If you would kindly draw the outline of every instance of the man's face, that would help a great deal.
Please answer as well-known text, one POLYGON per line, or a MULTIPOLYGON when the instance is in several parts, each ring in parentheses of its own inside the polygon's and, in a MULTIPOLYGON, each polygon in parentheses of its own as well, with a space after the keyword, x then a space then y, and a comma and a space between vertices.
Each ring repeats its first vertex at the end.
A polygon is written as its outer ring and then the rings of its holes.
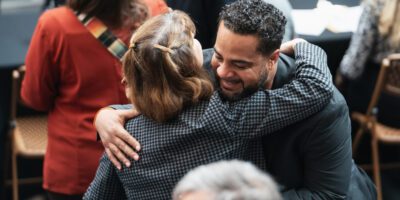
POLYGON ((257 49, 259 41, 256 35, 242 35, 234 33, 225 27, 223 21, 221 21, 219 27, 216 42, 214 47, 215 52, 212 58, 211 64, 214 71, 219 89, 226 100, 237 100, 255 92, 260 88, 267 88, 267 79, 273 79, 273 77, 268 77, 268 74, 274 66, 274 61, 258 52, 257 49))

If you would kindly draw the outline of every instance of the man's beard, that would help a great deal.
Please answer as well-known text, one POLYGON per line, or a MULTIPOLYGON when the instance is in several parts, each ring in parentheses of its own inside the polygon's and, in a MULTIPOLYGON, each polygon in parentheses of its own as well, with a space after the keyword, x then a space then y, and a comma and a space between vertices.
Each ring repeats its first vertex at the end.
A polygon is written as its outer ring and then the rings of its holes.
MULTIPOLYGON (((265 71, 262 71, 260 76, 259 81, 257 84, 250 85, 243 88, 243 91, 237 94, 230 95, 225 93, 221 88, 220 83, 220 77, 217 76, 215 71, 216 84, 216 87, 219 93, 223 100, 230 101, 237 101, 239 100, 250 96, 256 92, 260 90, 265 90, 265 85, 267 81, 268 75, 269 74, 265 71)), ((244 85, 243 81, 241 80, 237 80, 239 81, 244 85)))

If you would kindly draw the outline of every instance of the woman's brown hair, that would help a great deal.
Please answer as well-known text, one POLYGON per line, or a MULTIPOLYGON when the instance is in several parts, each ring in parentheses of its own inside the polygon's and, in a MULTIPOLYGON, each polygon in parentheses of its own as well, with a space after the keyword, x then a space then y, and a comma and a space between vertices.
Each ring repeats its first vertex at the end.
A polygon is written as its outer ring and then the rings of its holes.
POLYGON ((126 82, 131 94, 130 98, 132 102, 139 111, 146 116, 158 122, 164 122, 173 118, 177 115, 187 106, 195 104, 201 100, 209 99, 213 91, 213 87, 208 75, 201 66, 199 60, 195 57, 193 44, 195 31, 195 27, 189 16, 182 12, 178 11, 174 11, 169 13, 155 17, 147 21, 134 33, 131 39, 131 45, 123 60, 123 70, 126 82))
POLYGON ((74 10, 78 12, 78 14, 83 13, 90 17, 97 17, 102 21, 108 26, 112 28, 118 28, 124 25, 127 18, 134 21, 134 23, 141 24, 148 18, 149 12, 147 6, 140 0, 67 0, 67 6, 74 10))

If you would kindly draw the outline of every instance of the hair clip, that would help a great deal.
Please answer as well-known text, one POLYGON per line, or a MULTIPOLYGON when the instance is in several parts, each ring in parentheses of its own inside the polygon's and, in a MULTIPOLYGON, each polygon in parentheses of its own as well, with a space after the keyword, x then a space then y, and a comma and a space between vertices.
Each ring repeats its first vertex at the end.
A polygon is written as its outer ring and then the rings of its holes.
POLYGON ((136 44, 134 43, 130 43, 129 47, 130 49, 134 49, 136 46, 136 44))
POLYGON ((162 51, 167 52, 171 54, 173 53, 173 50, 172 49, 158 44, 156 44, 152 45, 156 48, 160 49, 162 51))

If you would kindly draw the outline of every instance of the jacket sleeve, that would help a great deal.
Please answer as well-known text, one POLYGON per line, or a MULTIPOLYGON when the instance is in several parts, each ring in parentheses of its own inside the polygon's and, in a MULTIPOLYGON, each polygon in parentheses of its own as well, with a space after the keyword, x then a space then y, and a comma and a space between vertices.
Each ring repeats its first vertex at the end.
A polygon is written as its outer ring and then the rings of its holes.
MULTIPOLYGON (((327 63, 327 58, 325 53, 321 48, 306 42, 302 42, 295 45, 295 57, 296 71, 293 80, 281 88, 272 90, 262 90, 243 100, 231 103, 224 102, 215 95, 211 98, 211 106, 219 111, 209 113, 222 120, 222 125, 226 130, 230 130, 228 134, 239 136, 252 138, 262 136, 271 133, 289 125, 304 119, 316 113, 326 106, 333 94, 333 89, 332 78, 327 63)), ((213 119, 214 122, 219 119, 213 119)))
POLYGON ((296 200, 305 199, 346 199, 347 194, 351 180, 352 161, 351 144, 351 133, 350 120, 348 116, 348 110, 343 99, 343 104, 339 107, 333 107, 318 114, 321 117, 305 140, 303 146, 304 162, 304 175, 303 186, 300 188, 294 188, 283 192, 284 199, 296 200))
POLYGON ((25 62, 26 66, 26 71, 24 79, 22 83, 21 94, 22 101, 30 107, 37 110, 43 111, 47 111, 53 107, 55 98, 57 94, 57 84, 59 80, 58 71, 58 65, 55 64, 55 59, 54 49, 57 49, 54 45, 56 42, 54 34, 49 29, 49 17, 45 14, 39 20, 32 37, 25 62))
POLYGON ((87 200, 96 199, 102 200, 102 199, 106 200, 111 199, 126 199, 125 192, 116 171, 117 170, 105 154, 101 158, 99 166, 93 181, 92 182, 84 195, 83 199, 87 200))

